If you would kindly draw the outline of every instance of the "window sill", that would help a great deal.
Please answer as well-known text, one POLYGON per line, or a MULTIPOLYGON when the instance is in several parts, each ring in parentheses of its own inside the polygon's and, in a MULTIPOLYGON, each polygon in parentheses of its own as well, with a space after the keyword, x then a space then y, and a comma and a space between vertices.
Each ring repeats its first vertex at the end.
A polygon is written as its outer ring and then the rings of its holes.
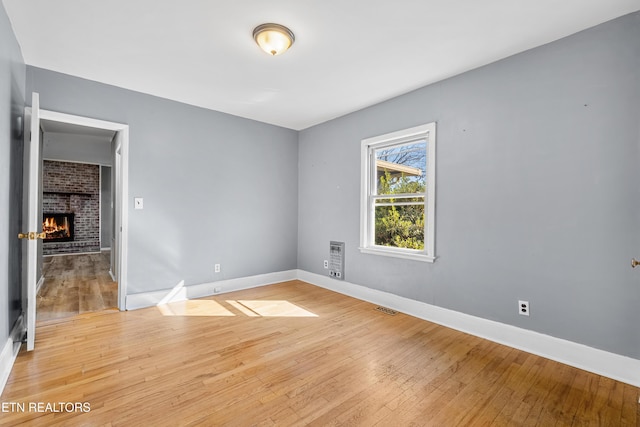
POLYGON ((408 251, 404 251, 395 249, 388 249, 380 247, 360 247, 359 249, 361 253, 384 256, 400 258, 424 262, 434 263, 436 257, 427 255, 423 253, 417 253, 408 251))

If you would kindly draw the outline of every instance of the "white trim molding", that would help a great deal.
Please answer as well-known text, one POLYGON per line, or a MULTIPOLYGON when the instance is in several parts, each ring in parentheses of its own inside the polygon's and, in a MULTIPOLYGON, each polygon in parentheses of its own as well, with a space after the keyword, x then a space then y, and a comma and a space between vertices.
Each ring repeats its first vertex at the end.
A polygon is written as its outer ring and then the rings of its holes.
POLYGON ((25 331, 24 317, 21 315, 16 322, 7 341, 0 352, 0 395, 1 395, 10 375, 11 371, 20 349, 25 331))
POLYGON ((126 296, 126 310, 132 310, 154 306, 167 303, 209 296, 216 294, 221 294, 240 290, 253 288, 297 279, 297 270, 284 271, 245 277, 218 281, 193 285, 184 285, 184 282, 180 282, 171 289, 133 294, 126 296))
POLYGON ((412 316, 435 323, 514 348, 629 384, 640 388, 640 360, 620 355, 544 334, 462 313, 355 284, 330 278, 298 269, 298 279, 302 281, 362 300, 394 309, 412 316))

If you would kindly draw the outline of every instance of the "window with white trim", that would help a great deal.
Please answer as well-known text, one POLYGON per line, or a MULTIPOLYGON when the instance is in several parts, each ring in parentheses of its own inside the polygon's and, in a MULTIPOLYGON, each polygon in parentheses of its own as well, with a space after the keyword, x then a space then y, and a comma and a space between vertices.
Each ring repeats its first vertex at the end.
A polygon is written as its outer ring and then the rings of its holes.
POLYGON ((436 126, 436 122, 362 140, 361 147, 361 237, 360 252, 433 262, 435 258, 434 228, 435 224, 435 162, 436 126))

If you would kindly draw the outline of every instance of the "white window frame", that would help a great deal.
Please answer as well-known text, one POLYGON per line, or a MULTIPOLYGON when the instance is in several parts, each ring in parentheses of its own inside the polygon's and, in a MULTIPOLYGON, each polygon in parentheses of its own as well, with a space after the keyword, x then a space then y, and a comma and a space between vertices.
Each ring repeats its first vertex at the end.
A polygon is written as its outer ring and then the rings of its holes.
POLYGON ((361 143, 361 207, 360 252, 370 254, 380 255, 429 262, 435 262, 435 191, 436 139, 436 122, 426 124, 374 137, 363 139, 361 143), (426 188, 425 207, 425 239, 424 250, 419 250, 375 245, 373 240, 374 236, 374 186, 376 181, 375 150, 381 148, 419 140, 425 140, 427 144, 426 188))

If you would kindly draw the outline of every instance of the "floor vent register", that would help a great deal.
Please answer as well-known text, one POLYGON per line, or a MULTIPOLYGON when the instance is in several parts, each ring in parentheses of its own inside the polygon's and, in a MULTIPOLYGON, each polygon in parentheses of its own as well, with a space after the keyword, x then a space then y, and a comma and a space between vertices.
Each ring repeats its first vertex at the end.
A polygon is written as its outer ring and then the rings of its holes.
POLYGON ((385 314, 392 315, 396 315, 398 312, 389 308, 381 306, 379 306, 374 309, 385 314))

